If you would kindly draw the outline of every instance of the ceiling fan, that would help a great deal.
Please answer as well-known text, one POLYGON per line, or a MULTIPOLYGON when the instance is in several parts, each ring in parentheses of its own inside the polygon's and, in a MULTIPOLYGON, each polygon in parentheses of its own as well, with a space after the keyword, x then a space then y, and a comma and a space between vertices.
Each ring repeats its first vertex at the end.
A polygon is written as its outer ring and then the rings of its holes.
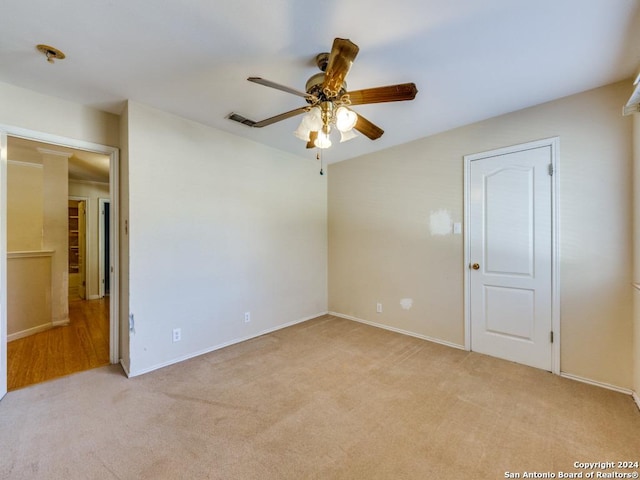
POLYGON ((330 53, 322 53, 316 56, 316 63, 321 71, 307 80, 304 92, 258 77, 248 77, 249 81, 299 96, 305 99, 308 105, 259 121, 250 120, 236 113, 229 114, 227 118, 251 127, 260 128, 305 113, 300 125, 294 133, 297 137, 306 142, 308 148, 327 148, 331 146, 330 133, 334 126, 340 133, 342 142, 355 136, 353 128, 372 140, 379 138, 385 131, 349 108, 355 105, 413 100, 418 92, 415 83, 407 83, 352 91, 348 91, 345 79, 360 48, 348 39, 335 38, 330 53))

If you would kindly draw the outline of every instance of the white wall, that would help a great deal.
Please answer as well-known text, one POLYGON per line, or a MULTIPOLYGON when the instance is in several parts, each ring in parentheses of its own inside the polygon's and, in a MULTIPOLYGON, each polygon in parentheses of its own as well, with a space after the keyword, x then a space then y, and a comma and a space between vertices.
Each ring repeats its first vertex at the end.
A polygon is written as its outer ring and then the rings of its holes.
POLYGON ((632 274, 632 182, 631 119, 621 115, 621 107, 629 96, 631 82, 627 81, 491 119, 373 154, 329 166, 329 309, 333 311, 460 345, 464 345, 463 282, 463 235, 430 235, 429 227, 430 214, 444 209, 455 223, 463 220, 463 156, 543 138, 560 136, 559 181, 561 261, 561 371, 623 388, 631 388, 633 375, 632 274), (403 310, 399 303, 402 298, 413 298, 412 310, 403 310), (383 302, 384 313, 375 314, 376 302, 383 302))
POLYGON ((99 110, 38 93, 8 84, 0 82, 0 124, 8 125, 89 142, 118 147, 119 143, 119 117, 99 110))
POLYGON ((119 128, 120 146, 120 163, 118 184, 119 192, 119 236, 118 240, 119 254, 119 270, 120 274, 119 291, 119 351, 121 363, 128 375, 130 371, 130 345, 129 300, 129 232, 128 228, 129 216, 129 126, 128 104, 126 104, 121 116, 119 128))
POLYGON ((130 332, 130 373, 134 375, 276 328, 321 314, 327 310, 326 177, 318 175, 316 161, 281 152, 139 104, 128 102, 129 278, 130 312, 135 318, 135 332, 130 332), (172 344, 172 328, 182 328, 182 341, 172 344), (251 311, 251 323, 244 323, 245 311, 251 311))

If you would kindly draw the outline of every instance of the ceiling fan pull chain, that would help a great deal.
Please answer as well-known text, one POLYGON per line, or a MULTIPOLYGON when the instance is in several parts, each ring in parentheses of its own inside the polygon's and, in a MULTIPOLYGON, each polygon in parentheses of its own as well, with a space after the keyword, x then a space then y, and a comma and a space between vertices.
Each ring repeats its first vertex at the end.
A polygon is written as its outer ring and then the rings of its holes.
POLYGON ((323 171, 322 154, 322 150, 318 148, 316 157, 320 162, 320 175, 324 175, 323 171))

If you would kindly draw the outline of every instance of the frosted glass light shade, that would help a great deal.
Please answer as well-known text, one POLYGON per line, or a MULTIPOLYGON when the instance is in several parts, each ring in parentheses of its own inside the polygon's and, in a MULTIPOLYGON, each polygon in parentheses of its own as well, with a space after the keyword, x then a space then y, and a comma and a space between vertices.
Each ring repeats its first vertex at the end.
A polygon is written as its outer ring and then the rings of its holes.
POLYGON ((298 128, 294 131, 294 135, 301 140, 308 142, 310 139, 310 131, 319 131, 322 127, 322 123, 321 112, 318 107, 313 107, 309 112, 304 115, 298 128))
POLYGON ((336 111, 336 127, 339 131, 344 132, 350 131, 355 125, 357 121, 357 114, 354 112, 343 106, 340 106, 336 111))
POLYGON ((319 131, 323 128, 322 115, 320 107, 314 107, 305 115, 305 119, 308 123, 310 131, 319 131))
POLYGON ((342 131, 340 132, 341 136, 340 143, 344 142, 357 137, 356 133, 351 129, 351 130, 344 132, 342 131))
POLYGON ((305 126, 305 124, 304 119, 303 119, 298 127, 294 132, 294 134, 298 139, 309 142, 310 138, 310 132, 309 128, 305 126))
POLYGON ((314 143, 314 144, 317 148, 324 149, 329 148, 332 144, 328 134, 322 131, 319 131, 316 139, 314 143))

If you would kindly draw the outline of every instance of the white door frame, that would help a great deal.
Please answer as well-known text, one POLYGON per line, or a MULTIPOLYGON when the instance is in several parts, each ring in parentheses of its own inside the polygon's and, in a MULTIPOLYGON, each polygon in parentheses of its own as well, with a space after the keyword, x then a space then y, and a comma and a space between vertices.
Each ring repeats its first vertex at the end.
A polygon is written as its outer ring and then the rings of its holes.
POLYGON ((6 286, 7 270, 7 202, 7 134, 5 130, 0 127, 0 400, 7 392, 7 290, 6 286))
POLYGON ((13 126, 0 124, 0 343, 0 399, 6 391, 7 377, 6 340, 7 318, 6 300, 7 296, 6 269, 7 246, 6 239, 7 232, 6 227, 7 203, 6 191, 7 185, 7 140, 9 136, 22 138, 35 141, 107 155, 110 159, 110 188, 112 211, 110 218, 110 230, 111 240, 110 245, 111 277, 110 282, 112 293, 110 297, 110 361, 113 365, 119 362, 119 233, 118 213, 119 209, 119 152, 118 148, 22 128, 13 126))
POLYGON ((560 360, 560 346, 561 342, 560 321, 560 268, 559 207, 557 190, 558 180, 559 136, 498 149, 464 156, 464 297, 465 307, 464 311, 465 337, 465 350, 471 351, 471 333, 470 288, 471 277, 469 272, 470 256, 470 220, 469 216, 471 200, 470 189, 470 170, 471 162, 478 159, 513 153, 518 151, 549 146, 551 150, 551 209, 552 249, 551 253, 552 297, 552 329, 553 333, 552 356, 552 372, 559 375, 561 371, 560 360))

